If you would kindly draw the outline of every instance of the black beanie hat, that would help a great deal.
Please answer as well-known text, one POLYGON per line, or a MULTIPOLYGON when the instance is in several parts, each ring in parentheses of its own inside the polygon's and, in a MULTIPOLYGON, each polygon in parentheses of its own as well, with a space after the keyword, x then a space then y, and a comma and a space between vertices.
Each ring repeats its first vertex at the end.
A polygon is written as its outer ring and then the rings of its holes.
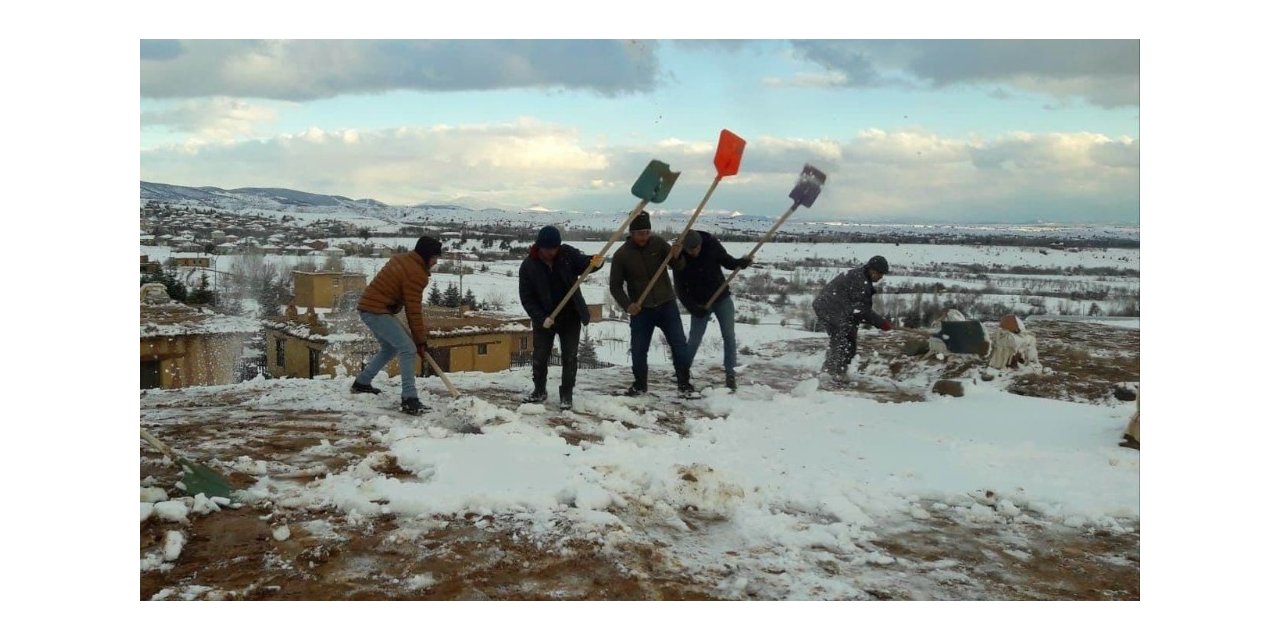
POLYGON ((559 247, 562 243, 561 239, 561 235, 559 231, 556 227, 548 225, 543 227, 537 235, 536 243, 537 247, 550 249, 559 247))
POLYGON ((633 219, 629 227, 629 231, 647 230, 652 228, 648 211, 642 211, 638 216, 633 219))
POLYGON ((889 274, 889 267, 886 259, 882 256, 877 255, 872 257, 868 262, 866 266, 869 269, 874 270, 882 274, 889 274))
POLYGON ((429 236, 421 236, 417 242, 414 250, 425 262, 429 263, 431 258, 442 254, 442 244, 436 239, 429 236))

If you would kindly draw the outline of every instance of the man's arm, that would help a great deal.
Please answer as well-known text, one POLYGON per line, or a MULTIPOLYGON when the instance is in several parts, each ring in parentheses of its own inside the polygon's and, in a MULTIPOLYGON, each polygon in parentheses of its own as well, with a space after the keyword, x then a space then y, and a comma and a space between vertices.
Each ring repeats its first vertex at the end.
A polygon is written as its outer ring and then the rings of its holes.
POLYGON ((527 260, 522 263, 519 274, 519 293, 522 306, 531 319, 534 327, 540 327, 550 311, 543 309, 533 284, 530 264, 527 260))
POLYGON ((427 335, 422 312, 422 292, 429 281, 429 275, 422 282, 421 288, 409 277, 403 278, 402 293, 405 304, 405 312, 413 340, 416 345, 422 345, 426 343, 427 335))
POLYGON ((622 251, 619 249, 614 255, 611 268, 610 277, 610 292, 614 300, 625 310, 632 302, 624 289, 626 270, 623 264, 624 260, 619 260, 618 253, 622 251))

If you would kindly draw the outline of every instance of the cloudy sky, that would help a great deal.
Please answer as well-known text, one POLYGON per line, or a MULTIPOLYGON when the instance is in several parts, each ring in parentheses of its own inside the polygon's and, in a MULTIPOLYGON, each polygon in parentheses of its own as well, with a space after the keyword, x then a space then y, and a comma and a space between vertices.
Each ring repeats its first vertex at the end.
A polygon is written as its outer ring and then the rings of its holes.
POLYGON ((715 176, 712 158, 720 129, 727 128, 748 140, 739 175, 723 181, 707 208, 774 216, 791 204, 786 196, 805 162, 827 171, 828 185, 809 216, 873 222, 1139 222, 1139 44, 1135 40, 791 41, 392 40, 198 41, 142 40, 141 45, 141 179, 189 186, 280 187, 402 204, 449 201, 590 211, 631 209, 630 185, 651 158, 684 172, 664 207, 693 209, 715 176))

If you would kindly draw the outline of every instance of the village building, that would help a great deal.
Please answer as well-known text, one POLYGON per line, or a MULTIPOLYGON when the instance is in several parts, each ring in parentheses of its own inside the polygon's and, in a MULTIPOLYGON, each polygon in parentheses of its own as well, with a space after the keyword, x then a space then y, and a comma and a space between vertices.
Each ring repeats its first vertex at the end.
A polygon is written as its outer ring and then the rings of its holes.
POLYGON ((221 314, 205 309, 172 302, 161 284, 150 283, 142 287, 140 310, 141 389, 160 388, 169 389, 193 386, 231 384, 236 382, 244 343, 262 330, 261 322, 252 319, 221 314))
POLYGON ((365 275, 361 273, 329 271, 315 272, 293 271, 294 297, 292 303, 297 308, 337 308, 344 297, 363 290, 367 284, 365 275))
MULTIPOLYGON (((291 377, 312 378, 324 375, 356 375, 379 349, 380 345, 353 310, 327 314, 322 318, 312 308, 303 313, 290 305, 285 315, 265 321, 266 335, 267 371, 273 377, 291 377)), ((460 318, 457 310, 425 306, 428 353, 445 372, 469 371, 496 372, 511 368, 513 356, 524 356, 532 351, 531 331, 528 319, 468 311, 460 318)), ((422 376, 433 375, 430 367, 420 359, 415 358, 416 374, 422 376)), ((387 370, 390 376, 399 376, 398 359, 393 359, 387 370)))

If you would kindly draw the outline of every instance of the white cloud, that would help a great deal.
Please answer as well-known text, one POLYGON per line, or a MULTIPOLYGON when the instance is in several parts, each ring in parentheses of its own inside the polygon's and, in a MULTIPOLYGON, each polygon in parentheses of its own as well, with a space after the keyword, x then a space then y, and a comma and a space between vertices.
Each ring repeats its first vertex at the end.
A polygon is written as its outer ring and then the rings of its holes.
POLYGON ((142 111, 141 126, 145 129, 149 127, 163 127, 172 131, 190 134, 189 143, 222 142, 253 136, 260 125, 275 121, 279 115, 276 110, 267 106, 230 98, 188 99, 168 108, 142 111))
MULTIPOLYGON (((628 190, 645 165, 656 157, 683 174, 662 208, 693 209, 713 180, 713 143, 668 139, 648 145, 586 145, 574 129, 530 119, 508 123, 466 126, 405 127, 385 130, 310 130, 263 141, 180 146, 142 152, 143 179, 184 185, 271 186, 406 204, 468 196, 492 201, 584 210, 625 210, 635 203, 628 190)), ((920 128, 890 131, 868 129, 849 140, 760 137, 749 140, 739 175, 724 180, 708 207, 772 216, 791 204, 786 197, 806 162, 828 173, 827 185, 810 215, 867 220, 1070 221, 1137 221, 1139 140, 1088 133, 1013 133, 991 138, 949 138, 920 128)))
POLYGON ((586 185, 608 166, 605 154, 581 145, 575 130, 523 119, 515 123, 471 126, 407 127, 382 130, 347 130, 327 131, 316 128, 259 141, 218 144, 172 146, 142 151, 142 167, 146 179, 181 184, 213 184, 219 186, 277 186, 330 194, 372 197, 400 205, 481 193, 494 200, 521 203, 527 199, 545 201, 586 185))

